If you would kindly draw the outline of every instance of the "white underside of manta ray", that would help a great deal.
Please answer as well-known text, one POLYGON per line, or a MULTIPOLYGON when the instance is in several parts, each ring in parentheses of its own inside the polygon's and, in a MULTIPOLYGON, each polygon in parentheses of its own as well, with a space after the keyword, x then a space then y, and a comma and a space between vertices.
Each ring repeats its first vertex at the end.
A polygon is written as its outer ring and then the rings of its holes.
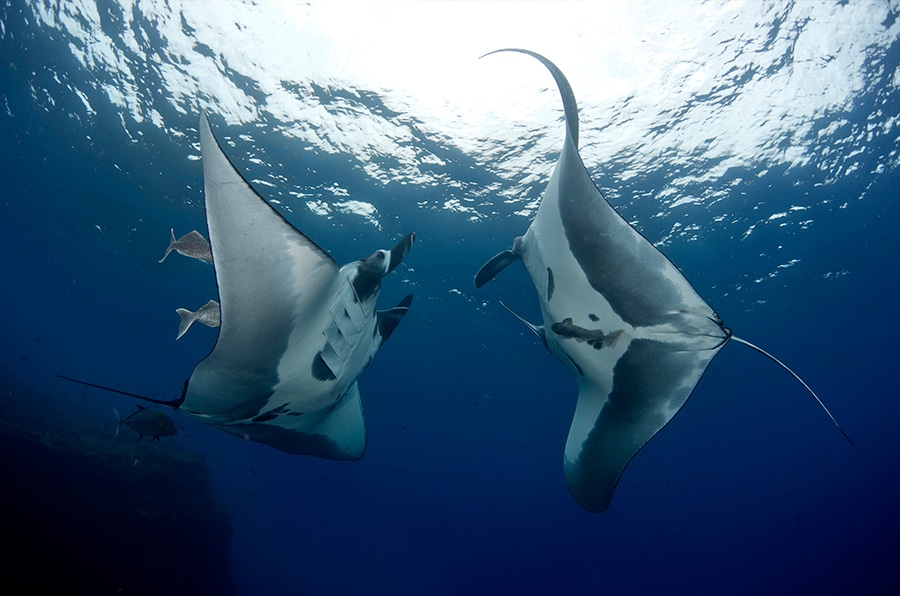
POLYGON ((406 296, 393 310, 375 311, 382 278, 393 270, 408 253, 416 237, 410 233, 391 250, 379 250, 364 259, 339 267, 325 251, 296 229, 260 197, 232 165, 214 137, 205 114, 201 116, 200 131, 208 230, 220 302, 220 331, 213 351, 196 366, 188 382, 179 410, 186 415, 236 435, 286 451, 334 459, 360 459, 366 448, 366 431, 357 379, 408 310, 413 295, 406 296))
MULTIPOLYGON (((364 259, 339 267, 327 253, 289 223, 256 192, 230 162, 213 135, 205 113, 199 121, 210 251, 208 262, 213 262, 220 301, 206 304, 211 323, 218 313, 219 333, 212 352, 196 365, 179 399, 163 401, 65 377, 69 380, 176 408, 185 415, 243 438, 270 445, 282 451, 339 460, 358 460, 366 450, 367 436, 357 379, 405 315, 413 299, 410 293, 389 311, 375 311, 382 281, 407 255, 416 237, 410 232, 392 250, 379 250, 364 259)), ((194 231, 187 237, 197 246, 204 239, 194 231)))
MULTIPOLYGON (((513 261, 521 260, 531 277, 539 298, 544 325, 534 325, 520 318, 577 377, 578 399, 565 450, 564 469, 568 489, 580 506, 593 513, 607 510, 620 476, 636 452, 671 420, 686 401, 713 357, 731 339, 747 344, 785 366, 758 347, 735 337, 677 268, 613 209, 594 184, 578 152, 578 116, 574 93, 561 71, 543 56, 521 49, 504 49, 529 55, 543 63, 552 73, 563 99, 567 129, 563 149, 535 217, 524 236, 516 238, 512 248, 491 258, 476 275, 475 285, 480 288, 513 261)), ((809 387, 786 367, 811 392, 809 387)))

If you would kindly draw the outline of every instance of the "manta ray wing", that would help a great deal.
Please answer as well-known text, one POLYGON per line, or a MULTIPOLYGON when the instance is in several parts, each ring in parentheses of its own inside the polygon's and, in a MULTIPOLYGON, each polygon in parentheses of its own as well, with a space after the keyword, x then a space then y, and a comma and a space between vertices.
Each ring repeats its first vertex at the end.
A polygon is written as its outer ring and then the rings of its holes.
POLYGON ((535 217, 524 236, 516 239, 512 250, 503 252, 487 262, 475 278, 477 287, 484 284, 517 257, 522 260, 533 281, 539 297, 543 320, 543 339, 549 350, 577 375, 579 389, 578 400, 565 451, 564 468, 568 487, 575 500, 588 511, 601 512, 607 509, 621 474, 637 451, 659 431, 681 408, 714 355, 729 340, 730 332, 675 266, 622 218, 604 198, 585 169, 577 148, 578 118, 574 95, 562 72, 546 58, 525 50, 498 50, 523 52, 541 61, 551 71, 563 97, 567 130, 563 149, 535 217))

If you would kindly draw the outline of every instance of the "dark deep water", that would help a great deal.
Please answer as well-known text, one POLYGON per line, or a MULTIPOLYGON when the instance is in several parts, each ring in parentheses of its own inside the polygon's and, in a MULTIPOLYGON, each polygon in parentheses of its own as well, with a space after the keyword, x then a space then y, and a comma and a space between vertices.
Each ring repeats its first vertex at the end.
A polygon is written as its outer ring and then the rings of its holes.
MULTIPOLYGON (((140 80, 165 125, 129 120, 67 49, 65 36, 38 25, 29 2, 1 4, 0 163, 3 167, 0 224, 0 429, 3 465, 2 533, 10 537, 2 572, 31 586, 110 592, 281 594, 405 593, 888 594, 900 581, 898 446, 897 315, 898 128, 877 122, 897 119, 900 46, 896 39, 872 60, 882 74, 839 117, 818 123, 818 130, 882 130, 824 150, 854 156, 854 166, 825 173, 821 162, 760 172, 735 168, 715 184, 744 179, 731 201, 680 207, 676 218, 698 226, 690 239, 678 234, 661 247, 731 328, 787 361, 819 394, 857 444, 849 446, 799 385, 772 364, 740 345, 729 345, 716 357, 680 414, 634 458, 619 484, 611 509, 600 516, 584 512, 570 499, 562 476, 562 453, 575 401, 575 380, 498 302, 499 297, 533 320, 538 317, 530 280, 518 265, 477 293, 471 281, 480 264, 524 231, 529 221, 497 197, 491 216, 474 222, 436 206, 473 188, 506 182, 463 151, 427 135, 410 138, 442 156, 448 185, 376 185, 348 156, 315 150, 308 142, 278 133, 274 118, 233 125, 206 103, 212 127, 247 180, 279 181, 317 196, 335 180, 354 197, 377 206, 380 228, 348 213, 322 217, 268 184, 254 184, 264 197, 280 199, 286 217, 343 263, 391 246, 409 230, 419 237, 403 266, 385 279, 380 305, 392 305, 409 291, 417 295, 408 316, 359 380, 369 432, 368 452, 360 462, 338 463, 282 453, 263 445, 247 442, 172 413, 179 435, 150 442, 123 428, 116 438, 113 408, 130 414, 135 400, 63 382, 53 374, 65 374, 164 399, 177 397, 193 366, 211 350, 217 331, 197 325, 176 343, 176 307, 198 308, 215 294, 212 268, 174 254, 159 265, 170 234, 205 228, 197 137, 198 104, 188 111, 165 101, 150 68, 140 80), (744 234, 766 204, 792 226, 761 225, 744 234)), ((621 207, 653 242, 673 228, 652 198, 658 175, 647 171, 621 188, 621 207)), ((587 164, 601 188, 615 187, 625 158, 610 166, 587 164)), ((360 95, 360 107, 383 112, 378 95, 360 95)), ((113 3, 100 2, 101 13, 117 14, 113 3)))

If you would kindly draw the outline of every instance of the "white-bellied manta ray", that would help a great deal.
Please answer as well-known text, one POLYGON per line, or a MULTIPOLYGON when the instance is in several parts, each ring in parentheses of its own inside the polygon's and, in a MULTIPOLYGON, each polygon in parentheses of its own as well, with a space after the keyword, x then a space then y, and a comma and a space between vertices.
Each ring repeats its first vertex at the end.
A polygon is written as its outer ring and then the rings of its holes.
POLYGON ((525 235, 514 239, 513 247, 491 258, 477 273, 474 284, 480 288, 513 261, 522 260, 538 293, 544 325, 532 324, 516 315, 577 378, 578 398, 565 449, 564 472, 567 485, 576 502, 586 510, 599 513, 607 510, 622 472, 635 454, 681 409, 713 357, 731 339, 750 346, 776 361, 798 379, 825 409, 824 404, 798 376, 767 352, 734 336, 678 269, 608 204, 589 175, 577 150, 579 129, 576 99, 565 76, 553 63, 537 53, 520 49, 502 49, 534 56, 552 73, 563 99, 566 127, 563 149, 536 214, 525 235))
MULTIPOLYGON (((210 129, 205 113, 200 118, 200 137, 205 189, 205 203, 212 259, 219 293, 220 327, 215 347, 195 367, 179 399, 165 401, 125 394, 177 408, 181 413, 238 436, 272 446, 283 451, 338 460, 358 460, 366 450, 367 436, 357 379, 409 309, 413 295, 408 295, 389 311, 375 311, 382 281, 407 255, 416 237, 410 232, 391 250, 379 250, 365 258, 340 267, 326 252, 288 222, 258 194, 230 162, 210 129)), ((92 387, 110 388, 63 377, 92 387)))

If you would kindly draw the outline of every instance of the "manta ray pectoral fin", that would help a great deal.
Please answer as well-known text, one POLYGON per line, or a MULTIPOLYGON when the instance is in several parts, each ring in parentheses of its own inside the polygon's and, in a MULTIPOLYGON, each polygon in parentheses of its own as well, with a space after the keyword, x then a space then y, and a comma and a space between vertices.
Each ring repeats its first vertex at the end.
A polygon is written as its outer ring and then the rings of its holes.
POLYGON ((508 306, 501 301, 500 304, 508 311, 533 332, 536 336, 540 338, 546 348, 547 346, 546 333, 544 327, 541 325, 534 324, 528 321, 519 315, 508 306))
POLYGON ((664 342, 645 339, 633 339, 624 353, 610 370, 594 371, 579 378, 579 391, 577 405, 565 448, 564 471, 567 485, 574 499, 586 510, 597 513, 605 511, 609 506, 621 474, 637 452, 671 420, 687 400, 709 363, 721 347, 704 350, 680 350, 664 342))
POLYGON ((579 132, 579 127, 577 103, 574 94, 568 81, 560 69, 552 62, 543 56, 535 52, 529 50, 518 48, 503 48, 486 53, 479 58, 481 58, 498 53, 507 52, 521 53, 532 57, 536 59, 544 65, 550 72, 558 86, 564 106, 564 111, 568 130, 571 135, 575 148, 578 144, 579 132))
MULTIPOLYGON (((335 287, 339 267, 327 253, 283 218, 281 214, 259 195, 229 160, 214 136, 205 113, 200 118, 200 134, 207 224, 221 308, 219 334, 212 352, 195 366, 185 398, 184 410, 200 417, 228 417, 239 421, 248 412, 258 412, 270 397, 285 371, 279 372, 279 365, 291 344, 305 344, 322 329, 306 330, 304 317, 315 316, 325 310, 325 298, 335 287)), ((309 361, 286 362, 291 378, 306 379, 309 361)))
POLYGON ((301 430, 279 422, 279 415, 259 417, 254 420, 238 420, 212 424, 220 429, 245 439, 269 445, 279 450, 289 453, 307 455, 340 461, 357 461, 364 455, 367 444, 367 434, 362 406, 357 383, 355 381, 342 396, 338 397, 321 421, 313 429, 301 430))
POLYGON ((376 315, 377 319, 377 328, 382 338, 382 343, 388 339, 396 328, 404 316, 408 311, 414 296, 410 293, 400 301, 394 308, 383 311, 377 311, 376 315))
POLYGON ((357 382, 354 382, 348 390, 341 398, 337 408, 323 423, 324 434, 333 440, 341 451, 343 458, 349 460, 358 460, 364 455, 367 445, 367 432, 361 400, 357 382))
POLYGON ((367 445, 367 431, 357 382, 354 382, 337 403, 335 409, 330 412, 320 425, 317 430, 328 439, 330 447, 334 452, 325 451, 321 453, 311 452, 304 452, 309 454, 330 459, 356 461, 364 455, 367 445))
POLYGON ((482 266, 477 273, 475 279, 475 284, 476 288, 480 288, 493 278, 510 264, 521 258, 512 250, 504 250, 493 257, 482 266))

